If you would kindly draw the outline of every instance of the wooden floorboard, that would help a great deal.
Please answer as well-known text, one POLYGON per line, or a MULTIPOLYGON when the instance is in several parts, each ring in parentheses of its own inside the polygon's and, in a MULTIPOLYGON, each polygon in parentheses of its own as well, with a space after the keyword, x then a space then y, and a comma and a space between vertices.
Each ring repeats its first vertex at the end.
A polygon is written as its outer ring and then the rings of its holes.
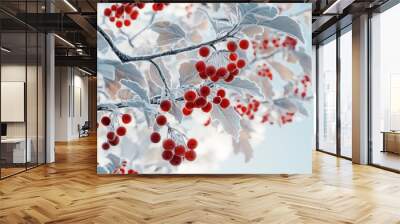
POLYGON ((0 223, 159 223, 337 223, 400 223, 400 175, 368 166, 354 165, 349 161, 317 152, 313 156, 313 175, 239 175, 217 176, 142 176, 138 177, 96 176, 96 141, 93 136, 68 144, 56 144, 56 163, 39 167, 21 174, 0 181, 0 223))

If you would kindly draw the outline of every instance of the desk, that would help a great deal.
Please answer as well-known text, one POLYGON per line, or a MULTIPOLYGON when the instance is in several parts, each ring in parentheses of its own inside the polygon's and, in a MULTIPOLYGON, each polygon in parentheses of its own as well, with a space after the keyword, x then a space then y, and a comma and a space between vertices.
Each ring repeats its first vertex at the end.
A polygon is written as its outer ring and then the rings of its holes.
POLYGON ((383 152, 390 152, 398 154, 400 154, 400 131, 385 131, 387 132, 382 132, 383 134, 383 152))
POLYGON ((31 139, 28 138, 27 141, 28 143, 25 152, 25 138, 4 138, 6 139, 1 139, 1 147, 2 152, 1 153, 2 159, 6 159, 6 163, 22 163, 31 162, 31 143, 32 145, 31 139))

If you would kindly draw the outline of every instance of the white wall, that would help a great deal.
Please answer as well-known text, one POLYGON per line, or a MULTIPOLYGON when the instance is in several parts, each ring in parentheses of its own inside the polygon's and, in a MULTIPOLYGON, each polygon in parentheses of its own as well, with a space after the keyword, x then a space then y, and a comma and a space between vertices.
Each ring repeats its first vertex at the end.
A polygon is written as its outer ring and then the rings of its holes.
POLYGON ((78 129, 78 125, 83 125, 88 119, 88 78, 84 76, 84 74, 75 68, 69 67, 56 67, 55 100, 55 141, 70 141, 79 137, 78 129))

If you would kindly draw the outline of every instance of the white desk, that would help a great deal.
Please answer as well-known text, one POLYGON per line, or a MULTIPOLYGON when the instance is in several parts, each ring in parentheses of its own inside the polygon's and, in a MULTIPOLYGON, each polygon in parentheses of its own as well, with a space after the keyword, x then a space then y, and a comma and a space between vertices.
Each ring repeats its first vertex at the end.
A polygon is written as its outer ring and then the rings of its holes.
POLYGON ((27 143, 26 152, 25 149, 25 138, 7 138, 3 139, 4 138, 1 139, 2 151, 5 151, 11 149, 8 147, 11 147, 12 153, 12 163, 20 163, 31 162, 31 146, 32 142, 30 138, 27 139, 27 143), (4 150, 3 147, 7 147, 4 150))

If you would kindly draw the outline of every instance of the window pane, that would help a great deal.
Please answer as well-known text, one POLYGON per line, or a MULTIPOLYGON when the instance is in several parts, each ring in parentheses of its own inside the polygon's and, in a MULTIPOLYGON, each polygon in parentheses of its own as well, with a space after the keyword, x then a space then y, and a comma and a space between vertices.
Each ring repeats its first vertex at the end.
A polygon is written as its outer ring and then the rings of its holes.
POLYGON ((398 54, 400 51, 400 45, 392 43, 398 42, 398 30, 392 27, 397 27, 400 20, 400 5, 397 5, 392 8, 380 14, 375 15, 372 19, 372 78, 371 82, 372 88, 372 99, 371 106, 372 110, 371 117, 372 123, 371 127, 372 137, 372 163, 393 169, 400 170, 400 115, 399 111, 400 87, 400 66, 398 54))
POLYGON ((340 67, 341 71, 340 84, 340 108, 341 130, 341 155, 351 158, 352 156, 352 32, 350 31, 340 36, 340 67))
POLYGON ((319 94, 318 98, 319 116, 319 120, 318 124, 319 126, 319 131, 318 135, 319 139, 319 149, 327 152, 336 153, 336 42, 337 41, 333 40, 324 45, 321 45, 318 50, 318 63, 319 67, 318 76, 318 90, 319 94))

